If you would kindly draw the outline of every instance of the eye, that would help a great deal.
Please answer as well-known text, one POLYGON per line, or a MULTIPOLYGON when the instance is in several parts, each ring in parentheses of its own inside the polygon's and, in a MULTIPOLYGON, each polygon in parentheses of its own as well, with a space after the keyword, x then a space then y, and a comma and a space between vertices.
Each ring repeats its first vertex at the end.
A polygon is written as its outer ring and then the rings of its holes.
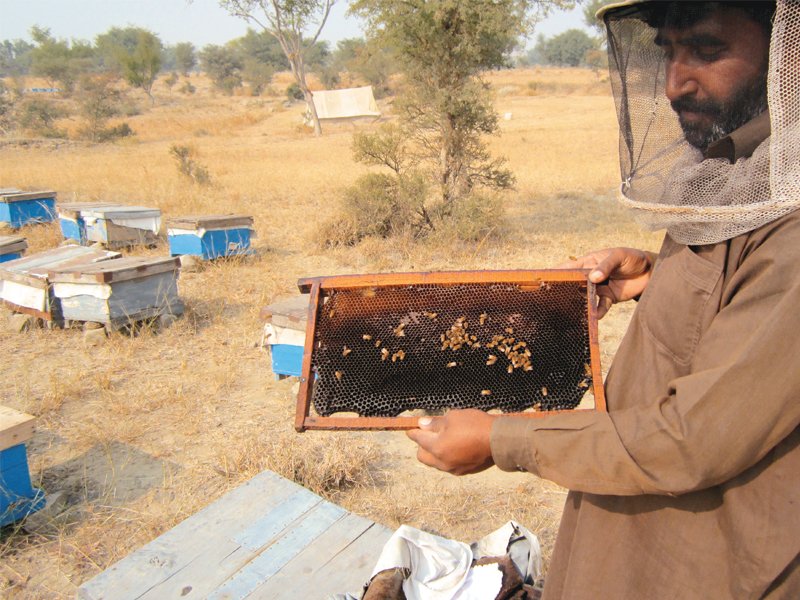
POLYGON ((692 48, 692 54, 698 59, 704 62, 713 62, 719 59, 722 53, 722 48, 719 46, 697 46, 692 48))

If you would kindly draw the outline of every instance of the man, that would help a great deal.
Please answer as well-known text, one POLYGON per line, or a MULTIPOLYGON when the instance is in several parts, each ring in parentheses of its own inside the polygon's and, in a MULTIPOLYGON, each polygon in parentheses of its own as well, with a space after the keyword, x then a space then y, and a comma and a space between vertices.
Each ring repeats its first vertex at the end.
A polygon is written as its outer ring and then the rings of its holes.
POLYGON ((800 215, 800 94, 800 2, 620 2, 601 11, 607 26, 612 79, 621 130, 622 201, 649 225, 668 230, 659 256, 623 248, 595 252, 566 266, 591 268, 589 278, 599 284, 601 315, 616 301, 640 300, 605 383, 609 413, 579 411, 536 419, 497 417, 473 410, 452 411, 440 418, 423 418, 409 436, 419 444, 418 457, 423 463, 457 474, 474 473, 495 464, 505 470, 525 470, 570 488, 544 592, 545 599, 777 598, 800 599, 800 215))

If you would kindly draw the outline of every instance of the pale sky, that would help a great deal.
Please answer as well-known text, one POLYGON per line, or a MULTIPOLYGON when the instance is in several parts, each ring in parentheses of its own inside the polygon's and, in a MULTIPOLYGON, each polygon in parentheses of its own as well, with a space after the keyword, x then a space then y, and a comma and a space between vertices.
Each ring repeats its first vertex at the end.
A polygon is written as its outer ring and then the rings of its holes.
MULTIPOLYGON (((219 7, 217 0, 82 0, 0 0, 0 40, 24 39, 30 41, 29 29, 34 25, 49 28, 54 37, 61 39, 80 39, 93 41, 96 35, 106 32, 110 27, 139 26, 154 32, 167 45, 188 41, 200 48, 208 44, 220 45, 245 34, 248 25, 245 21, 231 16, 219 7)), ((332 48, 342 38, 363 37, 360 21, 346 15, 347 1, 340 0, 335 6, 321 37, 331 42, 332 48)), ((580 7, 573 11, 556 13, 537 26, 535 34, 543 33, 548 37, 572 28, 585 28, 580 7)))

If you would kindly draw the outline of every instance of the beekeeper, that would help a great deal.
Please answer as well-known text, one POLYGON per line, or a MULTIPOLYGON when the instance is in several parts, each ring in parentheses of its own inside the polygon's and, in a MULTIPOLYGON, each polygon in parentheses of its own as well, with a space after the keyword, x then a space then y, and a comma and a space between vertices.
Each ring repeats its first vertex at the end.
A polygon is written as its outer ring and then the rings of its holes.
POLYGON ((659 255, 622 248, 598 251, 566 265, 592 268, 589 278, 599 284, 600 313, 619 301, 638 300, 636 310, 606 380, 608 413, 581 410, 540 419, 498 417, 474 410, 450 411, 445 417, 420 419, 419 428, 409 432, 423 463, 457 474, 477 472, 495 464, 502 469, 526 471, 570 488, 545 586, 544 599, 800 599, 800 211, 800 1, 768 2, 619 2, 599 11, 607 26, 611 76, 620 127, 621 199, 646 225, 667 230, 659 255))

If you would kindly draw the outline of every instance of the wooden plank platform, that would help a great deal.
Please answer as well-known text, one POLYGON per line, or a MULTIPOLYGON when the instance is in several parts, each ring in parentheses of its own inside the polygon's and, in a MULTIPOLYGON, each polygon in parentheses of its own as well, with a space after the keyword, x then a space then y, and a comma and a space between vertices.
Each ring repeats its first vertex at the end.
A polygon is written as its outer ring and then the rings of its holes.
POLYGON ((121 600, 185 598, 232 599, 325 598, 333 594, 349 592, 357 595, 368 579, 384 545, 391 535, 391 531, 323 499, 302 487, 270 471, 265 471, 82 585, 77 592, 80 600, 117 599, 121 600))

